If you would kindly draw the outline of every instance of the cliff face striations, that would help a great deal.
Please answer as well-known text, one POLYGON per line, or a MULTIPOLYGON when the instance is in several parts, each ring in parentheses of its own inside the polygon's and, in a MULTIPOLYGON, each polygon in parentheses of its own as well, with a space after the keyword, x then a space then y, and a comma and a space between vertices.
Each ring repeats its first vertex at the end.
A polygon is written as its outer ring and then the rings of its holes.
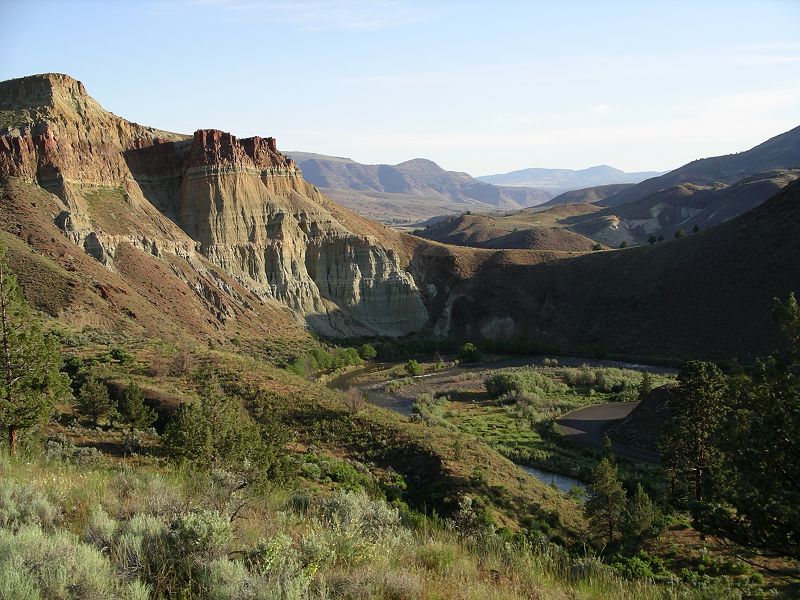
POLYGON ((417 289, 398 252, 380 243, 376 237, 349 229, 328 201, 304 179, 292 160, 279 153, 274 138, 241 138, 216 130, 199 130, 191 137, 161 131, 131 123, 104 110, 86 92, 82 84, 64 75, 41 75, 0 83, 0 179, 14 178, 40 186, 57 197, 53 222, 73 241, 110 270, 119 270, 117 248, 124 243, 157 257, 165 253, 179 257, 201 272, 216 266, 264 301, 277 301, 292 310, 314 330, 327 335, 402 335, 424 327, 428 316, 417 289))

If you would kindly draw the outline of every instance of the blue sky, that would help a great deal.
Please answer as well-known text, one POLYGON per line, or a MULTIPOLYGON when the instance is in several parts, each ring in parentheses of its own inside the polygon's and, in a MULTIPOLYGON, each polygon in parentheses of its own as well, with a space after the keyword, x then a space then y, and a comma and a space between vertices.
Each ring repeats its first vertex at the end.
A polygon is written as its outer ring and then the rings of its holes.
POLYGON ((628 170, 667 170, 696 158, 744 150, 800 123, 800 0, 628 2, 571 1, 423 2, 380 0, 244 0, 80 1, 0 0, 0 79, 50 71, 67 73, 83 81, 92 96, 112 112, 137 122, 183 133, 210 126, 241 135, 274 135, 282 148, 352 157, 357 161, 394 163, 416 157, 432 158, 446 168, 479 175, 529 167, 581 168, 604 163, 628 170))

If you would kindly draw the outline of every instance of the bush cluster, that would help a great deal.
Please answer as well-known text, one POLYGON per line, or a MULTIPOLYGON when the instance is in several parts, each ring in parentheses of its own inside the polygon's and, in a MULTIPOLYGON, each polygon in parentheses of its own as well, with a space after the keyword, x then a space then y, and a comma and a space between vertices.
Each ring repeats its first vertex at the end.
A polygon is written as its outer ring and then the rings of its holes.
POLYGON ((525 370, 521 371, 502 371, 485 379, 484 384, 489 395, 495 398, 506 396, 516 396, 522 394, 542 395, 557 393, 562 393, 566 390, 566 386, 554 380, 550 377, 534 370, 525 370))
MULTIPOLYGON (((362 365, 364 359, 359 355, 359 351, 354 348, 334 348, 326 349, 319 347, 304 353, 292 360, 287 366, 287 370, 302 377, 306 377, 321 371, 329 371, 347 366, 362 365)), ((364 345, 361 350, 368 355, 372 353, 364 345)))
POLYGON ((561 371, 562 377, 569 386, 575 388, 586 388, 605 393, 619 393, 631 390, 635 391, 641 382, 642 376, 638 371, 608 367, 604 368, 592 368, 584 365, 578 368, 566 368, 561 371))

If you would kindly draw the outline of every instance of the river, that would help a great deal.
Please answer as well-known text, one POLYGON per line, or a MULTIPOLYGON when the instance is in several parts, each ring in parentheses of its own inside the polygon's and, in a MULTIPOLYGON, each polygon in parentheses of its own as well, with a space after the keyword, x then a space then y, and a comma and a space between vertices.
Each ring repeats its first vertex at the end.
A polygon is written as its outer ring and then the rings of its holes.
MULTIPOLYGON (((330 379, 326 385, 330 388, 344 391, 354 386, 364 393, 370 403, 396 412, 407 417, 411 415, 414 399, 383 391, 385 381, 373 382, 359 382, 359 378, 369 374, 390 368, 392 363, 373 363, 367 366, 345 372, 330 379)), ((455 370, 466 372, 514 367, 535 366, 542 366, 545 356, 523 356, 500 359, 493 361, 462 365, 449 369, 419 376, 412 378, 416 380, 448 376, 455 370)), ((663 367, 603 359, 587 359, 576 357, 553 356, 558 362, 558 366, 577 367, 584 365, 595 368, 612 367, 666 374, 676 374, 676 370, 663 367)), ((522 470, 548 485, 553 485, 562 492, 567 492, 573 487, 586 488, 586 483, 577 479, 554 472, 522 465, 518 465, 522 470)))

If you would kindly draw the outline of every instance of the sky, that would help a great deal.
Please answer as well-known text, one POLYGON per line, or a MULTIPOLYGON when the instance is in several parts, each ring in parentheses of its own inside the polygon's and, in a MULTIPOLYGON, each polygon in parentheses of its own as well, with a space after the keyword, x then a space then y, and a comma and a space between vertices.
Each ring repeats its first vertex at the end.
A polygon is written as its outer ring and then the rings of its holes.
POLYGON ((418 157, 430 158, 444 167, 478 176, 530 167, 582 168, 605 163, 627 171, 668 170, 694 159, 745 150, 800 123, 800 0, 545 1, 241 0, 80 1, 0 0, 0 80, 43 72, 63 72, 77 78, 106 109, 135 122, 186 134, 200 128, 217 128, 242 136, 275 136, 281 149, 345 156, 364 163, 395 163, 418 157))

